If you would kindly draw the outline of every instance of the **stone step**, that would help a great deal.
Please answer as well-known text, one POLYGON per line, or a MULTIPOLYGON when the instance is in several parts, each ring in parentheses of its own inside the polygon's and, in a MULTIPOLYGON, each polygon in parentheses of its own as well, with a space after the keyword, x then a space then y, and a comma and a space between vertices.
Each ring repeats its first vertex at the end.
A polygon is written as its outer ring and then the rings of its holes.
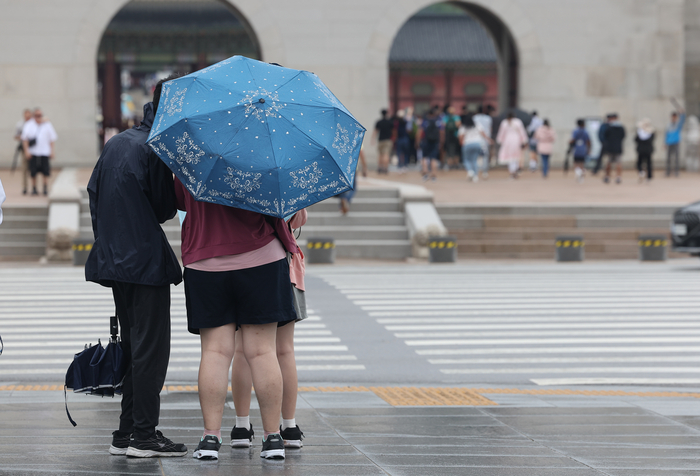
POLYGON ((572 228, 577 226, 576 218, 572 216, 508 216, 484 215, 482 219, 484 229, 495 228, 536 228, 540 227, 547 228, 572 228))
POLYGON ((450 234, 456 236, 458 240, 468 240, 472 239, 481 240, 542 240, 549 239, 553 241, 559 235, 582 235, 586 241, 599 240, 612 240, 629 241, 636 240, 640 234, 656 234, 669 235, 668 228, 643 228, 638 229, 632 228, 628 229, 610 228, 588 228, 584 229, 576 228, 517 228, 509 229, 505 228, 496 230, 492 229, 467 229, 449 230, 450 234))
POLYGON ((350 227, 355 226, 405 226, 405 215, 401 212, 360 212, 352 211, 344 216, 338 212, 319 212, 309 213, 307 224, 309 226, 346 226, 350 227))
MULTIPOLYGON (((402 260, 408 258, 411 254, 411 244, 409 240, 335 240, 336 253, 336 257, 341 258, 383 259, 392 260, 402 260)), ((306 246, 306 239, 300 239, 298 242, 299 246, 304 250, 306 246)))
POLYGON ((3 204, 2 207, 4 219, 8 219, 16 217, 41 217, 48 218, 48 208, 45 204, 41 206, 37 205, 13 205, 3 204))
MULTIPOLYGON (((354 197, 350 206, 352 212, 398 212, 402 211, 402 205, 399 198, 360 198, 354 197)), ((329 199, 313 205, 308 208, 309 213, 316 212, 336 212, 339 210, 340 202, 338 199, 329 199)))
POLYGON ((672 214, 666 216, 641 215, 639 216, 619 215, 579 215, 576 219, 577 228, 600 228, 604 227, 615 228, 664 228, 669 229, 672 219, 672 214))
POLYGON ((3 226, 0 226, 0 243, 15 242, 38 242, 45 243, 47 233, 45 228, 7 228, 3 226))
POLYGON ((553 205, 544 204, 540 205, 478 205, 444 204, 435 206, 440 215, 508 215, 514 216, 581 215, 591 214, 600 215, 672 215, 675 210, 685 205, 684 204, 672 205, 553 205))
MULTIPOLYGON (((533 260, 555 260, 555 252, 518 252, 496 253, 488 253, 490 254, 464 252, 458 251, 458 257, 460 261, 465 260, 489 260, 510 259, 533 260)), ((621 252, 617 253, 605 252, 592 252, 585 250, 584 261, 595 260, 600 260, 604 261, 621 259, 630 260, 639 260, 638 252, 621 252)), ((667 257, 670 259, 687 258, 685 254, 669 252, 667 257)))
MULTIPOLYGON (((492 254, 490 253, 551 252, 555 252, 555 245, 554 241, 548 240, 496 240, 457 240, 458 252, 492 254)), ((638 252, 639 246, 637 240, 621 241, 592 241, 584 238, 586 252, 617 253, 638 252)))
POLYGON ((409 236, 406 226, 354 226, 350 227, 346 226, 312 226, 306 225, 301 228, 302 236, 307 238, 312 237, 329 237, 338 240, 408 240, 409 236))
POLYGON ((46 233, 48 222, 48 216, 31 216, 33 215, 26 216, 12 215, 10 216, 4 216, 3 222, 0 226, 0 230, 17 229, 34 229, 41 230, 46 233))
POLYGON ((390 188, 369 188, 363 187, 357 189, 354 196, 353 200, 359 198, 365 199, 366 198, 399 198, 399 193, 398 189, 390 188))
POLYGON ((46 242, 24 242, 20 241, 16 242, 10 242, 0 241, 0 256, 7 257, 22 259, 25 257, 40 257, 45 255, 46 249, 46 242))

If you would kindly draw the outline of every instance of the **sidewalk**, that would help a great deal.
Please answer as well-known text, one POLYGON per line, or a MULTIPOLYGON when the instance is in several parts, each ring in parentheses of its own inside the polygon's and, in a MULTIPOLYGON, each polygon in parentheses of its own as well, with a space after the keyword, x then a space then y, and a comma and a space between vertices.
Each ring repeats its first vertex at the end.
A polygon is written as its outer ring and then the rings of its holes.
MULTIPOLYGON (((285 461, 269 461, 259 458, 262 431, 258 410, 250 412, 256 434, 253 449, 230 449, 228 433, 235 421, 233 409, 226 408, 222 436, 224 441, 218 461, 197 461, 191 456, 201 434, 201 416, 196 391, 163 391, 160 430, 174 441, 187 443, 189 454, 182 458, 144 459, 110 456, 107 452, 119 413, 119 400, 68 394, 69 408, 78 425, 75 429, 66 421, 62 391, 1 391, 0 399, 0 474, 15 475, 45 474, 58 475, 110 474, 129 475, 254 475, 263 474, 306 475, 375 475, 582 476, 672 476, 695 475, 700 468, 700 407, 696 393, 686 397, 671 392, 657 393, 647 389, 566 391, 530 388, 518 389, 464 389, 479 398, 478 406, 403 406, 411 391, 393 392, 401 397, 394 401, 380 390, 306 387, 301 389, 296 419, 306 436, 302 450, 288 450, 285 461)), ((448 389, 432 389, 433 396, 449 398, 448 389)))

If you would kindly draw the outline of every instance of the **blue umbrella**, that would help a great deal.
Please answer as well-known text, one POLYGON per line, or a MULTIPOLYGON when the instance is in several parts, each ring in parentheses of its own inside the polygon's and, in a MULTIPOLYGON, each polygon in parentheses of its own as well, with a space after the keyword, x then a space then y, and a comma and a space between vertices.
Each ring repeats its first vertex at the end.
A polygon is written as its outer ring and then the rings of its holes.
POLYGON ((240 56, 235 56, 194 73, 168 82, 163 85, 159 107, 147 143, 171 169, 195 199, 253 211, 282 218, 322 200, 351 189, 365 130, 315 74, 268 64, 240 56))

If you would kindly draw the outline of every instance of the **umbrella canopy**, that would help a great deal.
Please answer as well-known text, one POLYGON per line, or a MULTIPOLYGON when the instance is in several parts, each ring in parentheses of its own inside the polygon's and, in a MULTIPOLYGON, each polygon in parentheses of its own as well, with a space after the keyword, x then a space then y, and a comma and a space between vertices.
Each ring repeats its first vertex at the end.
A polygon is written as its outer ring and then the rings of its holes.
POLYGON ((351 189, 365 130, 315 74, 268 64, 240 56, 235 56, 207 68, 164 84, 158 109, 147 143, 171 169, 195 199, 244 209, 282 218, 322 200, 351 189))

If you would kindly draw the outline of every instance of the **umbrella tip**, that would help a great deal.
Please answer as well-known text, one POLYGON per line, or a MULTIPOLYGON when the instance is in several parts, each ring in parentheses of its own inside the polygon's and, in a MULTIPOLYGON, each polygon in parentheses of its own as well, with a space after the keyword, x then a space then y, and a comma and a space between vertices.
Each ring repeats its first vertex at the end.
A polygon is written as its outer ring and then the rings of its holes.
POLYGON ((265 99, 264 98, 260 98, 259 101, 261 103, 265 103, 265 99))

